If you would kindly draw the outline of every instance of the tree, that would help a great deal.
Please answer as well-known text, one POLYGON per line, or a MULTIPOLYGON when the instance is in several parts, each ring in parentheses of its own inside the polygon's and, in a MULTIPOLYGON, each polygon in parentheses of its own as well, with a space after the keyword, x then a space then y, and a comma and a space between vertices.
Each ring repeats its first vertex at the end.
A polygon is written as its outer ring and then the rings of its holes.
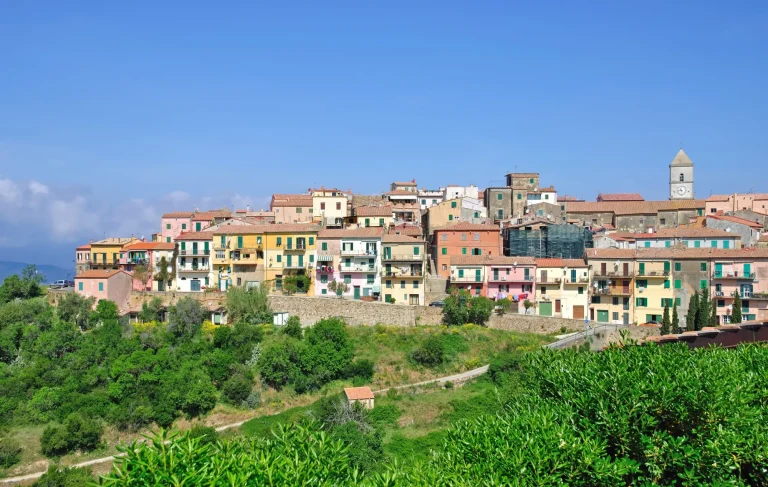
POLYGON ((15 274, 10 276, 6 277, 0 289, 0 304, 9 302, 16 299, 20 299, 24 300, 33 298, 43 294, 41 283, 45 281, 45 276, 37 270, 35 265, 28 265, 22 271, 21 276, 15 274))
POLYGON ((711 301, 711 311, 710 326, 717 326, 718 324, 717 305, 717 300, 713 299, 711 301))
POLYGON ((152 269, 150 265, 143 264, 139 264, 134 267, 133 276, 134 280, 137 281, 141 284, 141 290, 144 291, 148 282, 149 282, 152 277, 152 269))
POLYGON ((68 441, 71 449, 75 449, 83 451, 89 451, 94 449, 99 445, 103 429, 100 423, 92 418, 87 418, 75 412, 66 418, 64 425, 68 436, 68 441))
POLYGON ((75 468, 61 467, 58 465, 50 465, 47 472, 41 476, 39 480, 35 483, 33 487, 80 487, 86 485, 92 484, 94 481, 90 468, 75 468))
POLYGON ((412 354, 412 359, 416 362, 427 367, 433 367, 443 363, 445 356, 445 348, 442 339, 437 335, 432 335, 417 349, 412 354))
POLYGON ((303 333, 300 320, 298 316, 290 316, 287 322, 282 331, 287 335, 299 340, 302 338, 303 333))
POLYGON ((241 374, 235 374, 228 379, 223 385, 221 391, 223 396, 232 404, 239 405, 246 400, 252 389, 252 381, 243 375, 241 374))
POLYGON ((141 311, 139 313, 139 320, 144 323, 155 321, 156 322, 162 321, 162 312, 164 307, 162 299, 159 297, 155 297, 148 302, 143 302, 141 311))
POLYGON ((65 427, 61 425, 53 425, 45 428, 41 436, 40 441, 41 453, 46 456, 53 457, 62 455, 70 451, 71 447, 65 427))
POLYGON ((89 323, 89 319, 93 312, 93 306, 95 302, 95 297, 85 297, 75 292, 66 293, 59 299, 56 310, 59 320, 75 324, 82 330, 87 330, 93 325, 89 323))
POLYGON ((731 323, 742 323, 742 301, 738 290, 735 294, 732 313, 731 323))
POLYGON ((672 333, 676 334, 680 332, 679 319, 678 313, 677 310, 677 306, 675 306, 674 305, 672 314, 671 333, 672 333))
POLYGON ((698 311, 698 293, 694 293, 690 296, 688 312, 686 316, 686 331, 695 331, 696 327, 696 323, 698 311))
POLYGON ((154 275, 154 279, 159 282, 166 283, 172 280, 173 276, 172 272, 168 271, 169 264, 165 256, 162 256, 159 261, 157 265, 158 272, 154 275))
POLYGON ((229 316, 234 322, 243 321, 252 324, 271 323, 273 312, 269 304, 268 293, 268 286, 263 284, 246 288, 240 287, 235 287, 228 289, 226 297, 226 305, 229 316))
POLYGON ((660 331, 661 336, 669 334, 671 325, 670 319, 669 304, 665 303, 663 314, 662 322, 660 331))
POLYGON ((0 468, 8 468, 20 461, 22 449, 19 443, 15 439, 9 438, 0 438, 0 468))
POLYGON ((198 333, 207 314, 200 303, 195 299, 188 297, 184 297, 177 302, 175 306, 171 306, 169 309, 168 331, 178 337, 182 337, 189 338, 198 333))
POLYGON ((342 295, 348 292, 350 287, 346 282, 342 281, 337 281, 333 280, 328 285, 328 290, 336 294, 341 299, 342 295))
POLYGON ((709 322, 711 315, 711 311, 709 298, 708 293, 708 289, 702 289, 701 294, 697 306, 697 316, 696 331, 700 330, 705 327, 710 326, 709 322))
POLYGON ((283 292, 289 295, 293 294, 297 292, 306 293, 311 283, 311 279, 308 275, 300 274, 295 276, 289 276, 283 279, 283 292))
POLYGON ((444 300, 443 315, 443 322, 448 325, 460 325, 471 323, 482 325, 486 323, 490 317, 494 307, 494 302, 485 297, 479 296, 472 297, 467 290, 459 290, 444 300))

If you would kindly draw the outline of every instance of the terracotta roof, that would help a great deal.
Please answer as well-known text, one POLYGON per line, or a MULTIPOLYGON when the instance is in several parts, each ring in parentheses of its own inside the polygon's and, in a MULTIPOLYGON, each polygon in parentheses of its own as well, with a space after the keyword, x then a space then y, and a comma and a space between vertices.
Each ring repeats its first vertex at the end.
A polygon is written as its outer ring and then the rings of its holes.
POLYGON ((500 230, 499 226, 491 224, 479 224, 464 222, 459 222, 435 230, 435 233, 445 231, 494 231, 498 232, 500 230))
POLYGON ((366 387, 360 387, 344 388, 345 395, 347 396, 348 400, 359 400, 374 399, 373 393, 369 387, 365 386, 366 387))
POLYGON ((315 192, 332 192, 341 193, 340 195, 336 195, 336 197, 345 196, 345 192, 341 190, 334 188, 328 188, 320 187, 322 188, 317 188, 310 190, 314 193, 315 192))
POLYGON ((644 201, 644 198, 638 193, 599 193, 596 201, 644 201))
POLYGON ((293 224, 273 224, 264 226, 264 233, 296 233, 311 232, 316 233, 322 228, 317 225, 311 224, 291 223, 293 224))
POLYGON ((395 235, 399 234, 401 235, 416 236, 420 236, 424 233, 421 227, 417 225, 409 225, 403 224, 399 225, 390 227, 389 232, 390 235, 395 235))
POLYGON ((419 236, 415 236, 400 234, 399 235, 393 234, 387 234, 382 237, 382 243, 410 243, 421 244, 426 242, 419 236))
POLYGON ((231 217, 232 213, 228 210, 216 210, 212 211, 200 212, 195 213, 192 217, 192 221, 208 221, 212 220, 216 218, 226 218, 231 217))
POLYGON ((408 182, 394 182, 393 184, 397 186, 417 186, 416 182, 414 181, 410 181, 408 182))
POLYGON ((534 177, 539 177, 539 173, 509 173, 505 174, 508 176, 519 177, 529 177, 527 178, 534 177))
POLYGON ((215 235, 239 235, 258 234, 265 233, 265 230, 273 225, 256 225, 247 224, 243 225, 225 225, 209 232, 215 235))
POLYGON ((124 245, 136 240, 139 240, 134 237, 124 237, 126 238, 118 237, 111 237, 97 241, 90 244, 91 246, 98 245, 124 245))
POLYGON ((758 241, 761 242, 768 242, 768 233, 761 235, 758 241))
POLYGON ((644 233, 616 232, 609 235, 629 240, 645 239, 680 238, 720 238, 724 237, 739 238, 736 234, 717 229, 702 227, 679 227, 675 228, 669 228, 659 229, 653 233, 644 233))
POLYGON ((313 204, 313 199, 311 195, 299 194, 273 194, 271 203, 271 207, 311 207, 313 204))
POLYGON ((384 227, 365 227, 363 228, 337 229, 330 229, 320 230, 318 233, 318 239, 325 238, 323 239, 336 238, 365 238, 382 237, 384 234, 384 227))
POLYGON ((768 248, 751 248, 733 249, 711 248, 640 248, 638 249, 586 249, 585 254, 588 259, 707 259, 711 258, 718 259, 735 259, 768 258, 768 248))
POLYGON ((80 246, 75 249, 77 250, 89 250, 91 246, 89 245, 91 244, 87 244, 80 246))
POLYGON ((162 218, 191 218, 194 214, 194 212, 170 212, 162 215, 162 218))
POLYGON ((562 196, 558 196, 558 201, 561 202, 584 202, 584 200, 574 196, 564 195, 562 196))
POLYGON ((173 240, 212 240, 214 236, 214 233, 209 231, 203 231, 199 232, 186 232, 179 235, 173 240))
POLYGON ((556 192, 556 189, 554 188, 555 187, 551 185, 547 187, 542 187, 538 189, 538 192, 556 192))
POLYGON ((385 206, 361 206, 354 209, 355 215, 358 216, 392 216, 392 208, 389 204, 385 206))
POLYGON ((136 242, 138 243, 131 244, 121 249, 125 251, 140 250, 174 250, 175 246, 173 243, 161 242, 136 242))
POLYGON ((712 195, 705 200, 708 202, 726 202, 730 201, 730 196, 728 195, 712 195))
POLYGON ((728 221, 745 225, 758 229, 762 229, 763 225, 753 221, 729 215, 707 215, 707 218, 711 218, 717 220, 728 221))
POLYGON ((525 256, 483 256, 462 255, 458 256, 450 256, 450 265, 535 265, 537 260, 533 257, 525 256))
POLYGON ((573 259, 551 258, 536 258, 536 267, 556 267, 560 268, 569 267, 573 268, 580 267, 588 267, 587 263, 582 259, 573 259))
POLYGON ((653 214, 664 211, 692 210, 705 208, 705 200, 678 200, 676 201, 644 201, 632 202, 622 201, 584 202, 571 202, 566 204, 566 211, 569 213, 613 213, 616 215, 630 215, 653 214))
POLYGON ((129 276, 131 275, 120 269, 107 269, 105 270, 87 270, 75 276, 75 279, 102 279, 109 278, 119 273, 123 273, 129 276))
POLYGON ((414 198, 418 198, 418 194, 414 192, 405 190, 394 190, 384 193, 384 195, 389 196, 411 196, 414 198))

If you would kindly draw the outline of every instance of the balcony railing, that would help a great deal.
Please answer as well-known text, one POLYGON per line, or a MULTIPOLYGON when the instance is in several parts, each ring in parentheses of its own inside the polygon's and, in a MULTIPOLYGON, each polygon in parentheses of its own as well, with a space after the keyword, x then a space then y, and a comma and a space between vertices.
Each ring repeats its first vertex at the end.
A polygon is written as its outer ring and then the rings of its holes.
POLYGON ((644 272, 638 272, 638 277, 642 277, 644 278, 648 277, 659 278, 665 278, 669 276, 670 272, 668 271, 646 271, 648 272, 642 271, 644 272))
POLYGON ((603 271, 597 268, 594 272, 594 276, 597 277, 628 278, 632 278, 634 276, 634 272, 632 271, 625 272, 621 271, 603 271))
POLYGON ((423 259, 423 255, 410 254, 398 254, 394 255, 384 255, 382 260, 387 261, 420 261, 423 259))
POLYGON ((289 251, 306 251, 306 245, 304 244, 299 244, 295 245, 291 244, 287 244, 284 248, 284 250, 289 251))
POLYGON ((411 270, 407 271, 397 270, 392 270, 390 271, 385 271, 384 274, 387 277, 419 277, 423 276, 423 272, 420 270, 411 270))
POLYGON ((494 282, 533 282, 534 276, 530 275, 526 276, 504 275, 500 275, 496 276, 492 275, 489 277, 489 281, 494 282))
POLYGON ((578 277, 577 279, 573 280, 569 278, 565 278, 563 282, 568 285, 572 285, 589 284, 590 281, 588 277, 578 277))
POLYGON ((345 265, 343 264, 339 266, 339 272, 377 272, 379 268, 375 265, 345 265))
POLYGON ((200 264, 196 266, 193 265, 179 266, 177 270, 180 272, 208 272, 210 269, 209 265, 205 264, 206 265, 200 264))
POLYGON ((560 284, 563 278, 547 277, 545 278, 541 278, 536 282, 539 284, 560 284))
POLYGON ((482 277, 474 276, 455 276, 457 277, 452 276, 450 280, 451 280, 451 282, 483 282, 483 278, 482 277))
POLYGON ((192 250, 186 249, 188 250, 181 250, 179 251, 179 255, 184 256, 206 256, 210 255, 210 250, 203 249, 199 249, 196 251, 192 249, 192 250))
POLYGON ((754 272, 746 273, 748 274, 743 273, 739 273, 737 270, 732 272, 717 272, 713 273, 713 279, 753 279, 757 276, 754 272))
POLYGON ((356 248, 354 249, 341 249, 341 255, 344 256, 375 257, 378 253, 374 250, 369 250, 356 248))
POLYGON ((133 258, 135 259, 125 259, 123 263, 127 265, 145 265, 149 262, 148 261, 147 259, 133 258))

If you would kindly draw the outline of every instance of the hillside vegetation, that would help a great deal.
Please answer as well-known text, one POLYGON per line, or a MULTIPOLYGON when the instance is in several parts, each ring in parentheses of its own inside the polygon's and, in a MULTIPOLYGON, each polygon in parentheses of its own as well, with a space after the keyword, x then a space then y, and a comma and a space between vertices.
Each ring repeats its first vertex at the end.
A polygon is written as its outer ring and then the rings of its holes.
POLYGON ((512 354, 493 362, 490 373, 496 405, 486 403, 495 413, 455 422, 427 458, 393 463, 374 438, 387 423, 391 427, 400 414, 398 406, 385 403, 369 412, 344 408, 329 399, 306 411, 299 427, 274 426, 272 435, 257 435, 202 445, 189 437, 176 438, 167 446, 138 445, 101 485, 119 486, 171 485, 173 478, 184 478, 199 485, 442 485, 465 486, 490 485, 564 485, 579 486, 656 485, 693 486, 714 485, 765 486, 768 460, 768 348, 751 344, 734 349, 690 350, 684 346, 634 346, 612 349, 598 354, 570 351, 512 354))

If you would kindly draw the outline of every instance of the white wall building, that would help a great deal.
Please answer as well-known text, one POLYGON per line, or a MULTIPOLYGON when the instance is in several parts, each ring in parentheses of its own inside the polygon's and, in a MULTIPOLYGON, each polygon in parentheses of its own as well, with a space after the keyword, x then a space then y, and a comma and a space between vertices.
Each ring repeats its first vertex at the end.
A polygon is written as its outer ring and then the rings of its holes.
POLYGON ((445 194, 444 189, 435 190, 421 189, 418 193, 419 203, 422 210, 425 210, 445 200, 444 196, 445 194))
POLYGON ((190 232, 179 235, 176 239, 179 249, 176 264, 176 275, 175 288, 181 292, 200 292, 213 284, 213 278, 211 260, 212 244, 214 236, 213 232, 190 232))
POLYGON ((473 185, 465 186, 451 185, 447 185, 449 186, 439 188, 441 192, 442 190, 444 196, 444 200, 456 199, 457 198, 468 197, 478 199, 479 197, 479 192, 477 187, 473 185))

